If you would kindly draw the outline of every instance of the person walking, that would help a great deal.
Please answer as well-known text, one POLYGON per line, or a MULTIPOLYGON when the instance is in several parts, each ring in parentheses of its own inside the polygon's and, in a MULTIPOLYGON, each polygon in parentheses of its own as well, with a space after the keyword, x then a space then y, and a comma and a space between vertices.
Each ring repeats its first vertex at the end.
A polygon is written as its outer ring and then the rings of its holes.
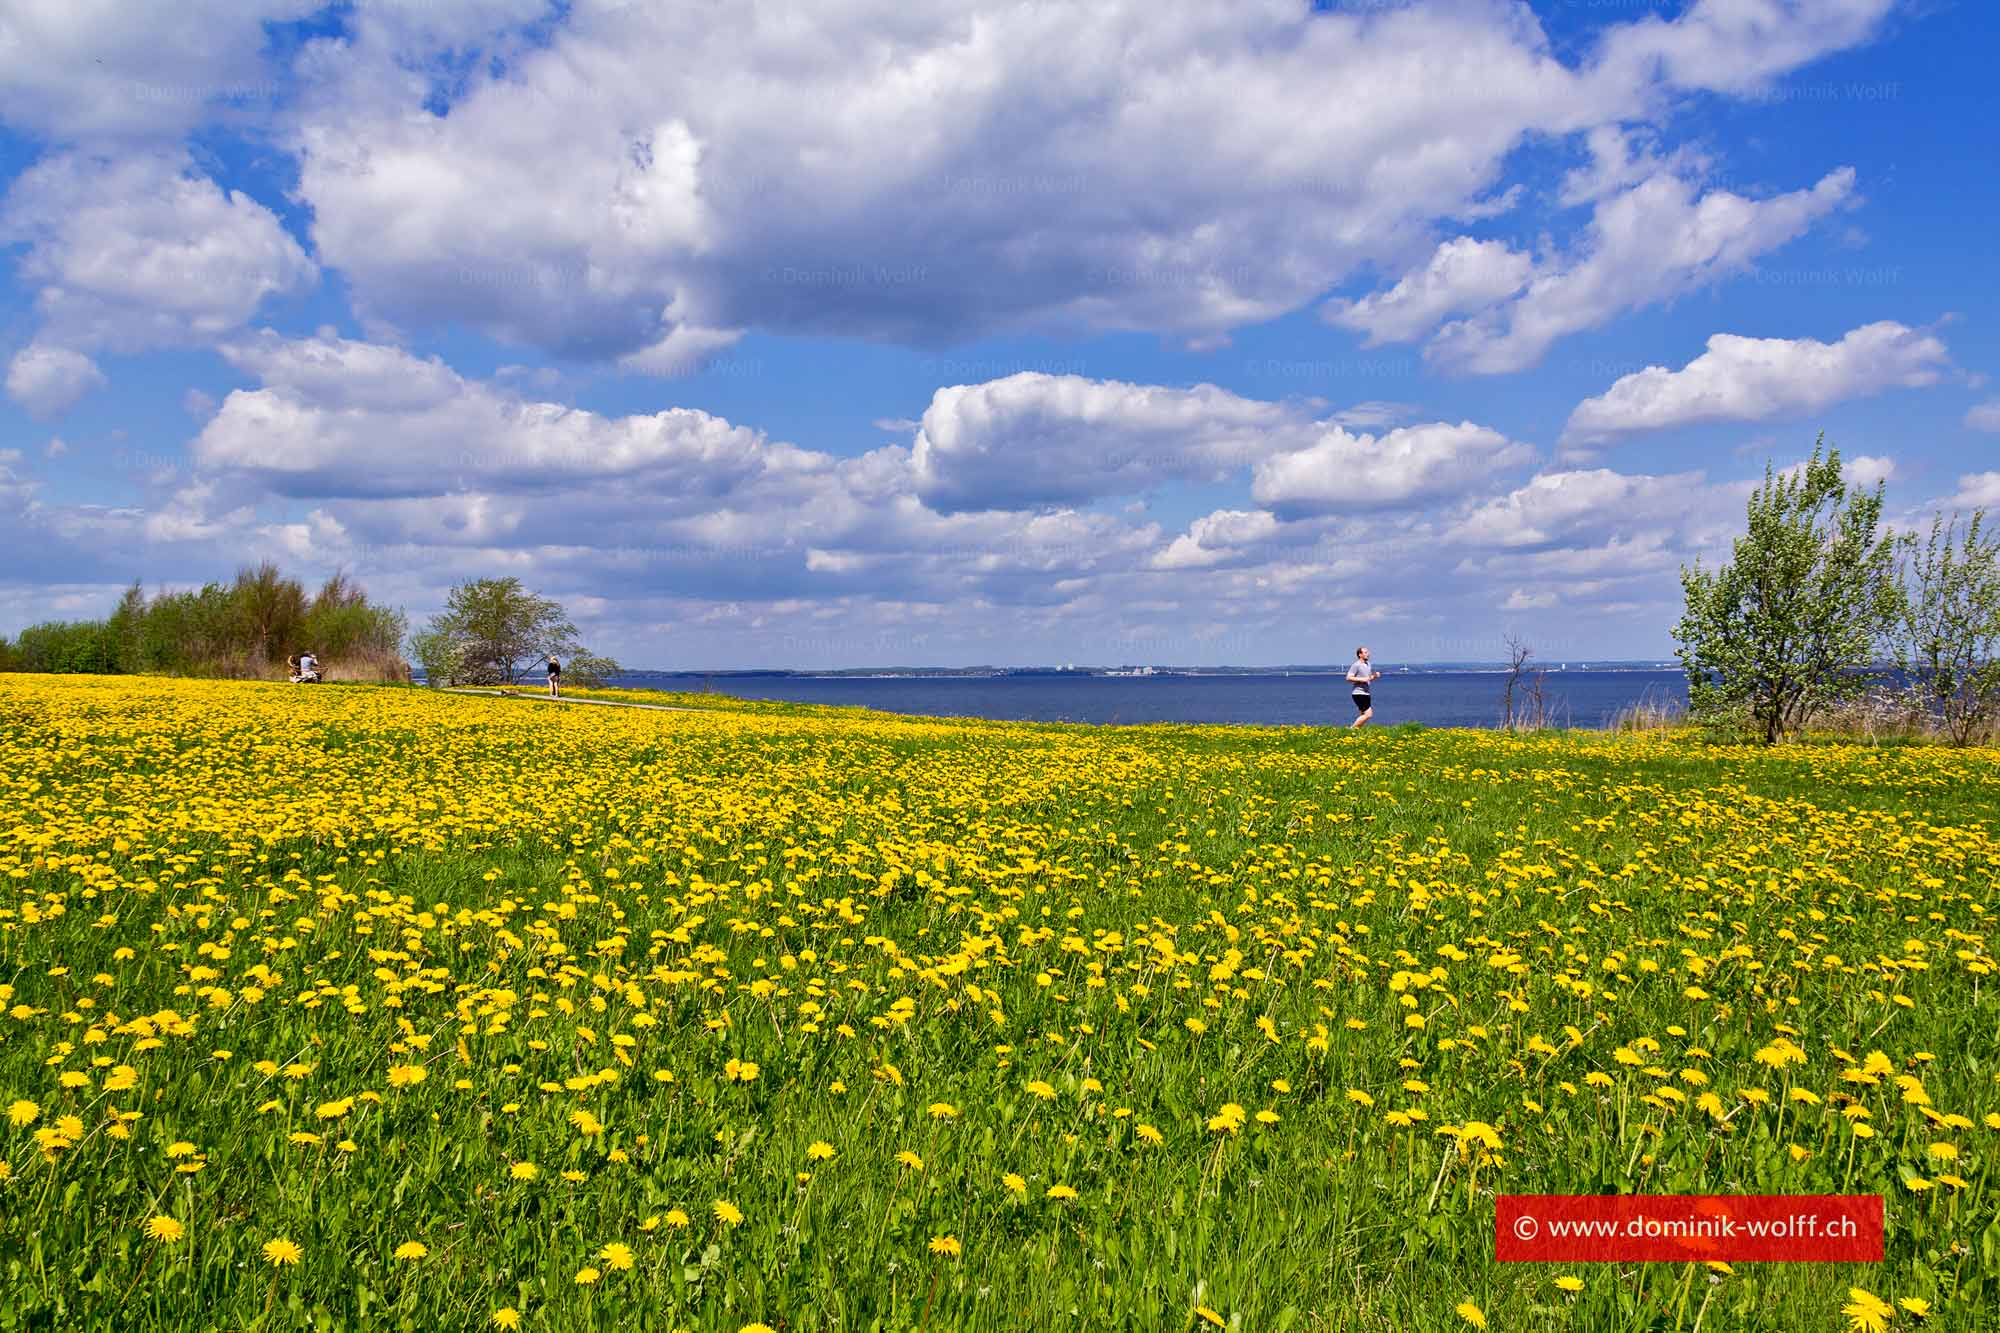
POLYGON ((1356 659, 1346 673, 1346 678, 1350 683, 1353 701, 1358 715, 1349 726, 1358 727, 1368 722, 1373 717, 1371 683, 1380 677, 1380 672, 1372 667, 1370 659, 1370 650, 1364 646, 1356 649, 1356 659))
POLYGON ((560 698, 560 688, 561 664, 556 657, 550 656, 547 663, 547 678, 550 697, 560 698))

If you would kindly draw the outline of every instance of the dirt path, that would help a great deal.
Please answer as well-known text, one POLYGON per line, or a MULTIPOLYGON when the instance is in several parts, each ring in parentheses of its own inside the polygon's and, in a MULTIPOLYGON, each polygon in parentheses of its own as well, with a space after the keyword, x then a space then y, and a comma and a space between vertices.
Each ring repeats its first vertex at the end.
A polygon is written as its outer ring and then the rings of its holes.
POLYGON ((582 705, 657 711, 696 713, 708 712, 712 710, 679 706, 583 698, 552 698, 544 693, 528 693, 495 689, 462 687, 445 687, 441 692, 497 698, 511 698, 546 704, 582 705))

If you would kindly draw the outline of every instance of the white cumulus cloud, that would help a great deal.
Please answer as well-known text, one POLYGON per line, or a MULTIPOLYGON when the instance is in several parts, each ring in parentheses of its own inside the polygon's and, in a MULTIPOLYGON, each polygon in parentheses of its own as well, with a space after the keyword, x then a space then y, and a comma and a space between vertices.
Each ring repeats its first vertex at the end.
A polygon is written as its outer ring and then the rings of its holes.
POLYGON ((1312 445, 1273 456, 1256 467, 1251 492, 1255 500, 1283 515, 1367 510, 1465 494, 1497 471, 1531 461, 1534 450, 1491 429, 1468 421, 1454 425, 1442 422, 1398 428, 1377 436, 1328 427, 1312 445))
POLYGON ((1942 510, 1972 511, 1982 509, 2000 510, 2000 470, 1961 475, 1955 492, 1941 503, 1942 510))
POLYGON ((1776 75, 1870 37, 1895 8, 1898 0, 1698 0, 1671 20, 1656 13, 1612 30, 1604 40, 1601 69, 1606 77, 1644 83, 1659 79, 1678 87, 1729 93, 1755 93, 1776 75))
POLYGON ((16 354, 9 363, 6 379, 6 390, 9 396, 37 418, 45 419, 61 414, 95 388, 102 387, 107 381, 97 364, 88 356, 64 347, 32 343, 16 354))
POLYGON ((224 348, 228 360, 262 380, 263 388, 231 392, 190 448, 200 466, 255 476, 272 489, 296 496, 421 497, 469 483, 484 491, 544 490, 596 480, 627 478, 693 495, 718 489, 756 468, 784 465, 783 448, 768 449, 756 433, 692 408, 619 418, 519 397, 488 384, 466 380, 437 359, 420 359, 400 349, 322 334, 312 339, 289 340, 268 333, 224 348))
POLYGON ((1793 239, 1852 197, 1856 177, 1850 168, 1827 173, 1814 187, 1756 200, 1664 172, 1597 202, 1582 242, 1569 253, 1538 264, 1536 275, 1517 295, 1482 312, 1443 325, 1426 348, 1426 357, 1444 368, 1473 373, 1510 373, 1536 365, 1557 339, 1601 325, 1625 311, 1649 305, 1749 268, 1758 257, 1793 239))
POLYGON ((1249 399, 1209 385, 1180 389, 1026 371, 998 380, 938 389, 923 415, 912 453, 918 492, 927 502, 944 509, 1009 508, 1087 501, 1101 496, 1134 494, 1173 480, 1218 481, 1265 456, 1302 423, 1286 405, 1249 399))
POLYGON ((1485 309, 1515 294, 1527 283, 1534 270, 1533 258, 1500 242, 1461 237, 1441 244, 1425 267, 1403 277, 1389 289, 1352 302, 1335 302, 1326 312, 1331 323, 1366 333, 1368 345, 1417 340, 1450 316, 1485 309))
POLYGON ((1565 429, 1565 441, 1590 444, 1603 443, 1639 433, 1721 422, 1754 422, 1820 411, 1837 402, 1868 396, 1893 387, 1917 387, 1938 383, 1951 366, 1947 347, 1936 335, 1891 321, 1881 321, 1856 328, 1832 344, 1812 339, 1753 338, 1719 333, 1708 339, 1707 351, 1678 371, 1656 365, 1618 379, 1609 390, 1576 406, 1565 429))
POLYGON ((72 153, 45 159, 18 176, 0 207, 0 241, 25 245, 16 272, 33 290, 44 339, 64 346, 129 351, 214 339, 250 321, 265 298, 304 290, 317 279, 317 268, 269 210, 239 190, 225 190, 177 154, 92 155, 72 153))
POLYGON ((1263 511, 1219 510, 1191 522, 1187 532, 1177 537, 1167 548, 1155 555, 1151 563, 1157 569, 1186 569, 1213 566, 1245 550, 1266 543, 1279 532, 1281 524, 1273 514, 1263 511))

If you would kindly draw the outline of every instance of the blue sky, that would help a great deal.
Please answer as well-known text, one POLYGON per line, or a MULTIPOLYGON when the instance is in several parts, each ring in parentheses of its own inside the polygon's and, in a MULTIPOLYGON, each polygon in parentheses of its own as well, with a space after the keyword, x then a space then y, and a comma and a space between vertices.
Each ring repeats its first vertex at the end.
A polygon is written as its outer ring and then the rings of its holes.
POLYGON ((0 20, 0 634, 44 618, 101 614, 127 582, 183 587, 267 556, 309 578, 343 568, 420 622, 458 579, 515 573, 573 608, 593 645, 633 665, 695 668, 1052 662, 1271 663, 1339 660, 1364 639, 1386 660, 1493 658, 1510 631, 1561 657, 1664 657, 1683 563, 1725 552, 1752 479, 1802 459, 1822 430, 1904 524, 2000 502, 2000 394, 1988 81, 1996 20, 1954 0, 1698 0, 1694 4, 1189 2, 1168 15, 1133 0, 908 6, 837 0, 807 10, 634 6, 622 0, 201 0, 148 18, 110 0, 16 0, 0 20))

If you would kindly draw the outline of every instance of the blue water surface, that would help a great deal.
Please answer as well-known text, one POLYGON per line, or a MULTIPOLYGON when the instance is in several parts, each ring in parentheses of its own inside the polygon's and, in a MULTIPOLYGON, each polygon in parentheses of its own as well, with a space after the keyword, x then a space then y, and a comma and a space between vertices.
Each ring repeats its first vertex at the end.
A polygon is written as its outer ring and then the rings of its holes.
MULTIPOLYGON (((692 673, 633 671, 609 682, 627 688, 716 691, 738 697, 869 708, 903 714, 1119 724, 1166 722, 1278 725, 1346 725, 1355 715, 1346 682, 1338 675, 1270 674, 1122 677, 1083 674, 917 677, 704 676, 692 673)), ((1496 726, 1501 720, 1504 675, 1493 671, 1431 671, 1387 674, 1374 685, 1375 724, 1416 722, 1431 726, 1496 726)), ((1686 704, 1685 679, 1680 672, 1660 670, 1572 670, 1549 672, 1544 689, 1555 725, 1588 728, 1606 727, 1624 708, 1650 699, 1686 704)))

